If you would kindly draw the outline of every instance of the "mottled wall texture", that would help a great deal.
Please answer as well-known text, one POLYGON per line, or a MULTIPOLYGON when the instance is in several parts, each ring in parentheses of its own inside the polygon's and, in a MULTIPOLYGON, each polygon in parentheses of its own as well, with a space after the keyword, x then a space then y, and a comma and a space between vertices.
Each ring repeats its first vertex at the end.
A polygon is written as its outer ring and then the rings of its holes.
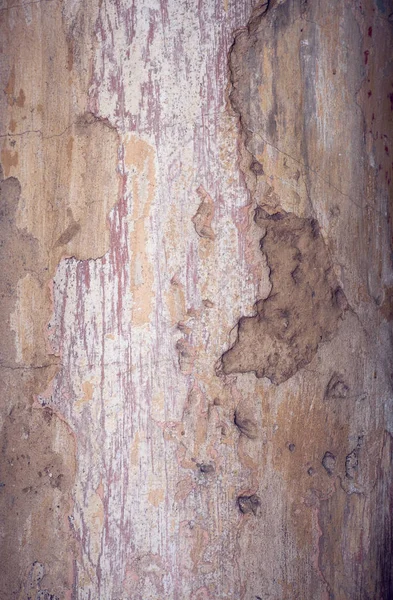
POLYGON ((0 600, 388 600, 393 598, 393 448, 392 255, 393 67, 393 2, 387 0, 247 0, 0 0, 0 221, 1 309, 0 332, 0 600))

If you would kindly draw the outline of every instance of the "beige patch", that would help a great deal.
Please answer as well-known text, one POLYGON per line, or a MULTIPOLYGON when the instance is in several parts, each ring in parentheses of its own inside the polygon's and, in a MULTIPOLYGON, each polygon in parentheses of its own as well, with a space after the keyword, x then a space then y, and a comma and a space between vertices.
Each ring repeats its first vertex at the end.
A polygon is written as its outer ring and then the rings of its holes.
POLYGON ((156 507, 158 507, 164 500, 165 494, 163 489, 153 489, 149 491, 148 498, 149 503, 156 507))
POLYGON ((153 269, 148 250, 149 246, 149 230, 147 222, 155 195, 156 183, 155 156, 153 148, 146 142, 134 136, 130 136, 125 143, 125 162, 130 174, 133 203, 131 219, 133 227, 131 234, 131 250, 132 254, 131 265, 131 289, 133 296, 132 321, 135 326, 147 324, 150 320, 153 305, 154 293, 153 287, 154 281, 153 269))

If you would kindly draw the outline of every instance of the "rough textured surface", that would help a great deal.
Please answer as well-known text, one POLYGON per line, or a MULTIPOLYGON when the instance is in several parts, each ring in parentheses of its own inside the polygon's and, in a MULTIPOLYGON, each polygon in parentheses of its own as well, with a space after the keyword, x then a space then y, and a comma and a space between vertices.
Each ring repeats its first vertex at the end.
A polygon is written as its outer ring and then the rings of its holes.
POLYGON ((392 597, 392 399, 390 327, 393 281, 391 265, 392 83, 392 11, 387 0, 272 1, 253 10, 252 1, 114 0, 54 0, 20 3, 5 0, 0 6, 1 82, 1 275, 2 317, 1 326, 0 599, 151 600, 296 600, 384 600, 392 597), (248 371, 250 357, 238 356, 246 372, 228 372, 220 358, 235 345, 238 321, 255 324, 260 315, 267 315, 253 369, 277 382, 248 371), (268 336, 281 355, 267 372, 268 336), (276 313, 288 305, 299 316, 290 323, 276 313), (285 331, 294 327, 296 352, 285 331))
POLYGON ((256 316, 243 318, 239 323, 237 340, 234 346, 222 356, 224 374, 254 371, 258 377, 266 377, 276 385, 287 380, 303 367, 310 363, 316 352, 319 344, 329 339, 336 330, 338 321, 346 305, 346 299, 334 276, 327 249, 315 220, 303 219, 291 214, 276 212, 271 215, 259 206, 256 212, 255 221, 264 231, 260 246, 266 257, 270 275, 271 290, 267 298, 258 302, 256 316))

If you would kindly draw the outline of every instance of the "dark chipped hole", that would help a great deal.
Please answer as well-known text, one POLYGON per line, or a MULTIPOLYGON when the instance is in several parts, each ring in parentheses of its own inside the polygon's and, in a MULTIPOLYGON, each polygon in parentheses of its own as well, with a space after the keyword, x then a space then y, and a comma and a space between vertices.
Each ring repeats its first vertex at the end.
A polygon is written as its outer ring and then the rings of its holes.
POLYGON ((294 452, 296 447, 294 443, 289 443, 288 445, 288 449, 290 452, 294 452))
POLYGON ((263 166, 259 161, 255 160, 251 163, 250 168, 251 170, 256 176, 260 176, 264 174, 264 171, 263 166))
POLYGON ((51 477, 50 483, 51 487, 59 489, 61 488, 61 482, 64 476, 63 474, 59 474, 56 478, 51 477))
POLYGON ((334 470, 336 461, 336 457, 331 452, 327 451, 326 451, 321 462, 322 465, 328 474, 328 475, 332 475, 334 470))
POLYGON ((38 592, 36 596, 36 600, 59 600, 58 596, 55 595, 50 593, 48 590, 42 590, 38 592))
POLYGON ((296 284, 300 284, 303 279, 303 275, 301 271, 299 266, 297 266, 291 273, 292 278, 296 284))
POLYGON ((315 471, 313 467, 310 467, 307 471, 307 472, 309 476, 313 476, 315 473, 315 471))
POLYGON ((266 220, 277 221, 281 220, 285 217, 285 213, 281 212, 277 212, 272 214, 270 214, 260 206, 258 206, 255 211, 254 216, 254 220, 259 220, 257 219, 266 220))
POLYGON ((261 502, 259 496, 255 494, 248 496, 239 496, 237 500, 239 509, 242 514, 248 514, 252 513, 256 516, 258 512, 261 502))
POLYGON ((355 472, 357 471, 358 467, 358 450, 356 447, 351 453, 346 456, 345 464, 345 468, 346 476, 349 479, 354 479, 355 472))
POLYGON ((52 420, 53 412, 51 408, 47 407, 46 406, 43 410, 43 414, 44 420, 48 423, 46 424, 50 424, 51 420, 52 420))
POLYGON ((348 308, 348 303, 345 295, 344 292, 340 286, 339 286, 335 289, 334 294, 334 300, 337 306, 342 310, 344 310, 348 308))
POLYGON ((203 463, 201 464, 197 464, 197 465, 199 468, 200 472, 204 473, 206 474, 215 472, 215 468, 213 464, 209 464, 203 463))
POLYGON ((312 234, 314 238, 317 238, 320 234, 320 228, 317 220, 312 218, 310 222, 312 234))
POLYGON ((239 429, 240 433, 249 438, 250 439, 256 439, 257 435, 257 427, 255 423, 251 420, 247 418, 243 418, 239 415, 238 411, 235 411, 234 416, 234 422, 235 426, 239 429))
POLYGON ((349 393, 349 388, 338 374, 334 374, 329 381, 325 393, 325 398, 342 399, 347 398, 349 393))

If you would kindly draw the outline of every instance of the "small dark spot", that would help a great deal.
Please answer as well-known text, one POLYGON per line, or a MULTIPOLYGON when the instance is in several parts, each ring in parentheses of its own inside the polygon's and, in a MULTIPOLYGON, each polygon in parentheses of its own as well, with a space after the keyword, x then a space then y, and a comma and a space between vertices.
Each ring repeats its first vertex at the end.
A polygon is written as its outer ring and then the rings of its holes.
POLYGON ((291 275, 296 285, 297 284, 301 284, 304 279, 304 276, 302 271, 299 265, 291 272, 291 275))
POLYGON ((371 39, 372 35, 372 29, 371 25, 368 29, 368 35, 371 39))
POLYGON ((317 220, 313 218, 310 222, 312 234, 314 238, 317 238, 320 234, 320 228, 317 220))
POLYGON ((52 419, 53 413, 52 409, 49 407, 45 407, 42 412, 43 416, 44 419, 47 424, 50 424, 52 419))
POLYGON ((335 303, 339 309, 343 311, 348 309, 348 302, 347 300, 344 292, 340 286, 337 286, 335 290, 334 291, 334 299, 335 303))
POLYGON ((328 475, 332 475, 334 471, 335 467, 336 459, 335 455, 328 451, 326 451, 321 461, 322 465, 328 474, 328 475))
POLYGON ((244 514, 248 514, 252 513, 256 516, 258 514, 260 506, 260 499, 258 495, 254 494, 249 496, 239 496, 237 500, 240 512, 244 514))
POLYGON ((296 447, 294 443, 289 443, 288 445, 288 449, 290 452, 294 452, 296 447))
POLYGON ((264 174, 264 171, 263 166, 259 161, 255 160, 251 163, 250 168, 251 170, 256 176, 260 176, 264 174))
POLYGON ((333 75, 337 74, 336 73, 336 69, 333 69, 333 75))
POLYGON ((234 416, 234 423, 239 430, 241 434, 251 439, 256 439, 258 433, 256 424, 250 419, 242 417, 236 409, 234 416))
POLYGON ((215 472, 215 468, 213 464, 206 463, 202 463, 202 464, 197 463, 197 465, 199 468, 200 472, 204 473, 206 474, 215 472))
POLYGON ((50 593, 48 590, 42 590, 38 592, 36 596, 36 600, 59 600, 58 596, 55 595, 50 593))
POLYGON ((77 235, 81 228, 80 224, 74 221, 72 221, 68 226, 65 231, 61 234, 57 241, 55 245, 57 247, 66 245, 77 235))
POLYGON ((325 399, 344 399, 348 397, 349 393, 349 388, 343 380, 341 376, 337 374, 334 374, 329 381, 325 391, 325 399))
POLYGON ((50 480, 50 484, 52 488, 54 488, 61 489, 61 483, 62 479, 64 476, 63 474, 59 474, 56 478, 51 478, 50 480))
POLYGON ((346 456, 345 463, 345 469, 346 477, 349 479, 354 479, 355 474, 358 468, 358 448, 357 446, 351 453, 346 456))
POLYGON ((312 467, 310 467, 307 471, 307 472, 309 476, 313 476, 315 472, 314 468, 312 467))
POLYGON ((364 51, 364 61, 367 66, 369 54, 369 50, 365 50, 367 51, 364 51))

